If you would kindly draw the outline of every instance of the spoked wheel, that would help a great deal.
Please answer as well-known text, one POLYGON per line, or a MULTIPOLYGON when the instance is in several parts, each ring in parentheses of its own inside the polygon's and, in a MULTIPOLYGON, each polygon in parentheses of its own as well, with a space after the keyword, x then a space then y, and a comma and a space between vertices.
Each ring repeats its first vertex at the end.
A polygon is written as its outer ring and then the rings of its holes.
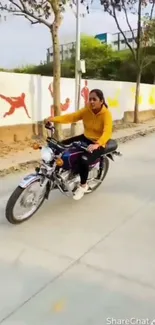
POLYGON ((88 194, 91 193, 97 189, 101 184, 106 176, 108 172, 109 166, 109 161, 107 157, 101 157, 101 159, 99 163, 90 170, 88 178, 88 183, 90 190, 89 192, 88 190, 88 194))
POLYGON ((46 190, 46 186, 42 187, 40 185, 39 179, 31 184, 26 189, 20 188, 22 187, 17 187, 10 197, 7 203, 6 210, 6 219, 12 224, 19 224, 25 221, 34 215, 35 212, 40 208, 43 203, 45 199, 46 190))

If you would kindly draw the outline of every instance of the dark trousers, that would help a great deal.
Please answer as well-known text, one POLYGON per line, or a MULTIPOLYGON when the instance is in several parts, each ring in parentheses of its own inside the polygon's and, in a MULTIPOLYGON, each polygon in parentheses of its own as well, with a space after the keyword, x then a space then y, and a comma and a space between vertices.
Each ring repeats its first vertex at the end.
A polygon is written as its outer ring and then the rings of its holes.
MULTIPOLYGON (((79 163, 78 161, 79 172, 81 180, 81 185, 82 185, 86 184, 88 177, 89 170, 89 166, 93 164, 100 156, 104 154, 104 149, 105 148, 101 147, 96 150, 95 149, 92 153, 84 152, 81 156, 79 163)), ((69 144, 75 141, 81 141, 86 143, 88 145, 93 144, 95 143, 88 139, 82 134, 83 135, 76 136, 63 141, 64 144, 69 144)))

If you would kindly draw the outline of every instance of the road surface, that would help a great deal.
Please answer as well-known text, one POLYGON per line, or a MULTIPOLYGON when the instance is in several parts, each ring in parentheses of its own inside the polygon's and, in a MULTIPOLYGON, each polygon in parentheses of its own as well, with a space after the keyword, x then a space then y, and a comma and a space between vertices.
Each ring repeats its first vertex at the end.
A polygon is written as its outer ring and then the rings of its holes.
POLYGON ((7 325, 83 325, 130 324, 124 321, 130 319, 132 324, 146 324, 155 318, 155 135, 141 138, 120 146, 123 156, 114 163, 111 161, 109 173, 103 185, 94 193, 77 202, 63 196, 57 192, 53 193, 50 199, 32 219, 19 226, 12 226, 5 221, 4 211, 6 200, 23 175, 12 175, 1 179, 0 202, 0 324, 7 325))

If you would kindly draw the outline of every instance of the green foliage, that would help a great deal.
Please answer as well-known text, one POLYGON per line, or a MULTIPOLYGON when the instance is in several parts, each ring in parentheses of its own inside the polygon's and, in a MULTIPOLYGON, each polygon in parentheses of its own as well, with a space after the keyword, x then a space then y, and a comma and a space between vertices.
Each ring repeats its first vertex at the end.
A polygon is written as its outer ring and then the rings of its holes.
MULTIPOLYGON (((95 71, 92 77, 92 73, 91 69, 88 69, 87 73, 83 75, 83 78, 95 79, 106 80, 115 80, 122 81, 135 82, 136 80, 136 74, 135 63, 127 57, 127 58, 123 60, 118 58, 114 56, 109 63, 105 64, 100 71, 100 73, 95 71), (91 72, 91 74, 88 73, 91 72)), ((46 76, 52 76, 53 74, 53 70, 51 62, 50 64, 41 65, 37 66, 28 66, 24 68, 17 68, 11 71, 18 73, 37 74, 38 74, 46 76)), ((61 73, 62 77, 70 78, 74 78, 75 74, 75 72, 74 63, 70 60, 66 61, 64 61, 61 66, 61 73)), ((144 69, 142 76, 142 82, 147 83, 153 83, 155 74, 155 63, 152 62, 149 66, 144 69)))
POLYGON ((151 0, 145 1, 147 0, 130 0, 126 1, 122 0, 100 0, 100 4, 101 4, 105 12, 107 12, 114 20, 116 24, 117 28, 123 37, 126 44, 132 55, 137 67, 137 73, 145 67, 145 63, 143 59, 146 55, 145 51, 141 51, 142 48, 146 48, 149 44, 154 42, 155 38, 155 16, 154 12, 155 6, 155 2, 151 0), (122 28, 119 18, 119 12, 122 12, 123 14, 129 30, 132 35, 132 38, 135 39, 136 47, 133 48, 129 41, 128 37, 127 37, 122 28), (137 18, 137 32, 135 36, 130 21, 129 14, 134 14, 137 18))
MULTIPOLYGON (((111 59, 113 54, 112 47, 106 44, 101 44, 99 40, 94 38, 93 36, 82 35, 81 40, 81 59, 84 59, 86 64, 86 73, 85 77, 94 78, 94 76, 98 79, 102 73, 103 66, 109 62, 110 62, 111 59)), ((72 58, 71 60, 74 64, 75 60, 75 51, 72 52, 72 58)))
POLYGON ((92 36, 82 35, 81 38, 81 54, 85 60, 88 56, 89 60, 92 56, 96 58, 97 58, 101 55, 103 55, 105 56, 105 60, 112 55, 112 50, 111 46, 107 45, 108 44, 103 44, 97 39, 96 39, 92 36))
POLYGON ((86 63, 86 67, 87 75, 94 79, 95 75, 98 79, 102 73, 103 68, 112 58, 112 50, 110 46, 106 44, 101 44, 100 41, 90 36, 82 36, 81 39, 81 59, 84 59, 86 63))
MULTIPOLYGON (((137 73, 136 71, 135 62, 131 53, 130 50, 118 51, 113 51, 110 46, 108 46, 105 44, 101 44, 99 40, 95 39, 92 37, 83 35, 81 39, 81 58, 86 60, 86 72, 83 76, 83 78, 95 79, 108 80, 119 80, 126 81, 135 82, 137 73)), ((14 69, 13 71, 19 73, 40 74, 38 75, 53 76, 53 62, 46 64, 42 64, 38 66, 32 66, 32 65, 14 69)), ((75 74, 75 53, 73 52, 70 60, 66 60, 61 63, 61 76, 64 77, 74 78, 75 74)), ((142 75, 142 82, 149 83, 153 83, 155 74, 155 59, 153 61, 151 60, 149 65, 144 68, 142 75)), ((147 59, 151 58, 155 58, 155 52, 155 47, 149 47, 145 49, 147 55, 147 59)))

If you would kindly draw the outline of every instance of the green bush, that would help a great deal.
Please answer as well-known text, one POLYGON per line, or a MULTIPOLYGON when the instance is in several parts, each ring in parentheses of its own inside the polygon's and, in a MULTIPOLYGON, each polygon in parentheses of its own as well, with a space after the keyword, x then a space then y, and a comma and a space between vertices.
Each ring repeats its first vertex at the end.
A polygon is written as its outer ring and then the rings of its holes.
MULTIPOLYGON (((83 35, 81 38, 81 59, 84 59, 86 63, 86 72, 83 76, 83 78, 107 80, 114 80, 134 82, 136 81, 136 67, 134 63, 133 58, 129 50, 119 51, 113 51, 109 45, 103 44, 98 40, 93 37, 83 35)), ((53 63, 51 63, 34 66, 32 65, 14 69, 13 71, 19 73, 36 74, 44 76, 53 76, 53 63)), ((72 50, 70 59, 66 60, 61 63, 61 77, 67 77, 74 78, 75 74, 75 50, 72 50)), ((155 79, 155 61, 153 61, 143 70, 142 77, 142 82, 147 83, 153 83, 155 79)), ((155 57, 155 47, 144 49, 149 57, 148 60, 155 57)))

